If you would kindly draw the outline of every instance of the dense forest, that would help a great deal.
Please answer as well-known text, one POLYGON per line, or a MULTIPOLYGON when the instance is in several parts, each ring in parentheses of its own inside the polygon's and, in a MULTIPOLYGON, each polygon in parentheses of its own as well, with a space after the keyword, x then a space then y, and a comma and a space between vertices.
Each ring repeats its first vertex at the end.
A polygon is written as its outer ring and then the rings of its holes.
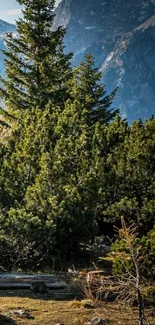
MULTIPOLYGON (((94 242, 94 237, 103 234, 112 238, 114 234, 114 227, 120 227, 120 217, 123 216, 128 225, 134 224, 137 228, 138 234, 137 240, 144 253, 144 258, 149 256, 146 267, 150 277, 150 267, 155 263, 155 229, 154 225, 155 197, 155 117, 145 121, 137 120, 130 126, 126 120, 121 118, 118 108, 113 108, 113 102, 117 89, 110 94, 106 94, 106 86, 101 84, 101 74, 94 64, 94 60, 91 54, 87 55, 83 61, 74 69, 71 64, 72 53, 64 54, 63 40, 66 32, 61 26, 56 30, 51 29, 54 19, 54 0, 17 0, 20 4, 25 6, 23 10, 23 18, 17 21, 17 34, 11 33, 7 35, 7 48, 5 52, 5 79, 1 78, 0 94, 3 105, 0 110, 1 117, 0 132, 0 266, 11 268, 16 261, 16 266, 24 268, 49 263, 53 256, 65 257, 69 261, 78 249, 82 243, 94 242)), ((120 244, 117 240, 117 249, 120 244)))

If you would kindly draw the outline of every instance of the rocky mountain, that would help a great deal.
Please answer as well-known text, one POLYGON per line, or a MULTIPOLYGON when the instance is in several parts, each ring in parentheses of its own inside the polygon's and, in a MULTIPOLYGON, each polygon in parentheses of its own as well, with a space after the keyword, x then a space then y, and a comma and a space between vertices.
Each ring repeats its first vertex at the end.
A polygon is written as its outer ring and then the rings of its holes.
MULTIPOLYGON (((0 19, 0 50, 1 50, 5 49, 5 41, 6 33, 9 32, 14 32, 16 30, 16 26, 7 22, 4 21, 0 19)), ((2 52, 0 51, 0 74, 3 75, 4 75, 4 57, 2 52)))
POLYGON ((16 26, 13 24, 12 24, 0 19, 0 36, 2 33, 2 35, 8 32, 12 32, 16 30, 16 26))
POLYGON ((56 9, 55 28, 61 25, 67 28, 67 32, 65 40, 66 51, 74 52, 73 65, 81 61, 86 53, 91 53, 95 56, 96 64, 103 73, 103 81, 108 92, 119 86, 119 88, 114 105, 120 108, 122 115, 127 117, 130 122, 138 118, 148 118, 155 113, 155 0, 75 0, 63 0, 56 9))

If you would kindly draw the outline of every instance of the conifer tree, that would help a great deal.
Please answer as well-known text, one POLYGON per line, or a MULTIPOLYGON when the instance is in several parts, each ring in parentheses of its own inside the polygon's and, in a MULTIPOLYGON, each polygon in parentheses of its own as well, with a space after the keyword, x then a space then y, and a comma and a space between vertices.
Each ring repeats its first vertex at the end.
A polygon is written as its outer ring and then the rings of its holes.
POLYGON ((100 122, 101 124, 105 124, 112 120, 116 115, 118 111, 111 108, 112 103, 116 93, 117 89, 114 90, 110 95, 106 95, 105 86, 101 82, 102 73, 96 67, 95 69, 95 65, 92 54, 89 54, 85 57, 85 61, 80 63, 78 67, 74 71, 74 75, 73 82, 74 86, 72 94, 73 97, 79 100, 80 103, 85 106, 88 111, 88 124, 92 124, 96 122, 100 122))
POLYGON ((71 74, 70 60, 71 54, 65 55, 63 52, 63 39, 66 31, 61 27, 54 31, 52 30, 52 26, 54 18, 54 13, 53 13, 55 2, 54 0, 17 0, 19 4, 24 6, 23 13, 23 17, 17 21, 17 30, 16 34, 11 33, 7 35, 6 43, 7 45, 7 50, 3 51, 5 55, 5 61, 6 79, 0 78, 2 85, 0 89, 0 95, 4 102, 6 110, 1 109, 1 114, 11 119, 13 114, 17 118, 20 112, 22 113, 24 109, 31 109, 38 106, 42 111, 49 100, 53 103, 57 103, 62 104, 67 95, 67 89, 66 82, 69 78, 71 74))
MULTIPOLYGON (((48 129, 48 122, 43 130, 40 124, 45 117, 43 112, 47 113, 46 106, 49 102, 48 109, 48 117, 50 122, 53 108, 62 110, 66 99, 68 96, 67 82, 72 72, 70 65, 70 61, 71 55, 65 55, 63 52, 63 39, 65 32, 61 27, 52 32, 52 25, 54 17, 53 11, 55 2, 54 0, 20 0, 19 3, 24 6, 23 13, 23 18, 17 22, 17 35, 9 34, 7 38, 7 51, 4 52, 5 56, 6 75, 5 79, 1 78, 2 84, 0 90, 0 94, 3 99, 5 106, 5 110, 1 109, 1 114, 5 115, 5 120, 9 123, 14 117, 18 119, 18 126, 13 134, 7 149, 1 171, 1 186, 3 190, 1 193, 1 205, 9 207, 14 205, 15 200, 20 205, 28 188, 34 181, 39 169, 39 161, 43 151, 49 150, 49 143, 53 144, 51 138, 53 123, 48 129)), ((4 127, 6 122, 3 122, 4 127)))
MULTIPOLYGON (((105 199, 102 193, 101 197, 102 201, 102 206, 107 202, 107 208, 104 212, 108 220, 117 223, 121 215, 124 215, 126 219, 129 223, 134 222, 141 230, 141 234, 145 234, 154 226, 154 217, 155 201, 154 197, 155 189, 155 182, 154 177, 155 167, 155 119, 151 119, 142 123, 142 121, 136 121, 129 127, 126 122, 121 121, 117 118, 108 126, 107 141, 108 139, 109 154, 107 155, 106 172, 106 179, 101 178, 103 191, 106 187, 107 195, 105 199)), ((105 156, 104 150, 103 155, 105 156)))
MULTIPOLYGON (((59 119, 54 111, 52 119, 55 121, 55 126, 53 129, 53 136, 56 140, 55 146, 49 151, 43 152, 40 161, 40 170, 33 184, 27 188, 26 194, 24 200, 25 209, 27 214, 31 213, 36 216, 42 225, 43 229, 53 234, 51 239, 46 233, 45 243, 53 249, 52 242, 55 237, 55 247, 66 252, 71 245, 76 246, 81 240, 86 239, 93 235, 96 230, 96 221, 94 218, 94 213, 96 204, 97 186, 97 168, 95 168, 95 161, 92 152, 92 141, 93 133, 91 129, 87 124, 87 110, 80 104, 76 100, 75 102, 67 101, 63 112, 59 112, 59 119), (66 244, 66 235, 68 239, 66 244)), ((47 120, 41 121, 43 130, 47 124, 47 120)))

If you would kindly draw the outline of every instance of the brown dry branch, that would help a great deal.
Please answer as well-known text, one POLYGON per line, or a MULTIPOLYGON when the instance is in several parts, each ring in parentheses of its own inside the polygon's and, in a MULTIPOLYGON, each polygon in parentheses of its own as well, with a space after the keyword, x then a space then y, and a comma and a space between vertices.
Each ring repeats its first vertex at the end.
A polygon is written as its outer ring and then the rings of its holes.
MULTIPOLYGON (((84 278, 80 281, 80 287, 82 292, 87 299, 92 299, 96 305, 100 300, 107 300, 110 296, 118 302, 122 304, 132 306, 137 300, 138 306, 138 321, 139 325, 150 325, 150 324, 145 314, 145 310, 143 294, 144 283, 140 272, 143 261, 144 256, 141 251, 141 247, 137 245, 137 228, 134 224, 128 227, 126 225, 124 218, 121 218, 122 228, 118 230, 120 239, 124 241, 125 246, 124 252, 122 252, 122 272, 121 276, 117 279, 113 277, 107 277, 103 275, 103 270, 89 271, 84 278), (127 260, 130 263, 126 263, 127 260)), ((120 259, 120 254, 118 251, 118 256, 120 259)), ((117 252, 115 256, 117 257, 117 252)))

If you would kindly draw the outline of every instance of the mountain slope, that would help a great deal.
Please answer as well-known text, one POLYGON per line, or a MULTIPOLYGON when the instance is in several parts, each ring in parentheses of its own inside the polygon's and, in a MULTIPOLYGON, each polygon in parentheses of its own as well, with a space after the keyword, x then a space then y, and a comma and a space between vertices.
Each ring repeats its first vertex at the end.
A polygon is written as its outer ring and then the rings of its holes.
MULTIPOLYGON (((6 33, 10 32, 14 32, 16 30, 16 26, 7 22, 4 21, 0 19, 0 50, 1 50, 6 49, 5 45, 5 41, 6 33)), ((3 75, 4 75, 4 57, 2 52, 0 51, 0 74, 3 75)))
POLYGON ((120 108, 122 115, 127 116, 130 122, 138 118, 147 118, 155 113, 155 93, 154 89, 155 81, 155 50, 154 46, 155 42, 155 0, 132 0, 128 1, 120 0, 78 0, 63 0, 56 9, 55 28, 62 24, 68 29, 65 41, 66 51, 74 51, 74 65, 83 59, 85 53, 91 52, 95 56, 97 65, 103 72, 103 81, 106 85, 107 90, 110 91, 119 85, 119 90, 114 104, 120 108))
POLYGON ((0 34, 6 34, 4 33, 15 31, 16 27, 14 24, 12 24, 0 19, 0 34))

